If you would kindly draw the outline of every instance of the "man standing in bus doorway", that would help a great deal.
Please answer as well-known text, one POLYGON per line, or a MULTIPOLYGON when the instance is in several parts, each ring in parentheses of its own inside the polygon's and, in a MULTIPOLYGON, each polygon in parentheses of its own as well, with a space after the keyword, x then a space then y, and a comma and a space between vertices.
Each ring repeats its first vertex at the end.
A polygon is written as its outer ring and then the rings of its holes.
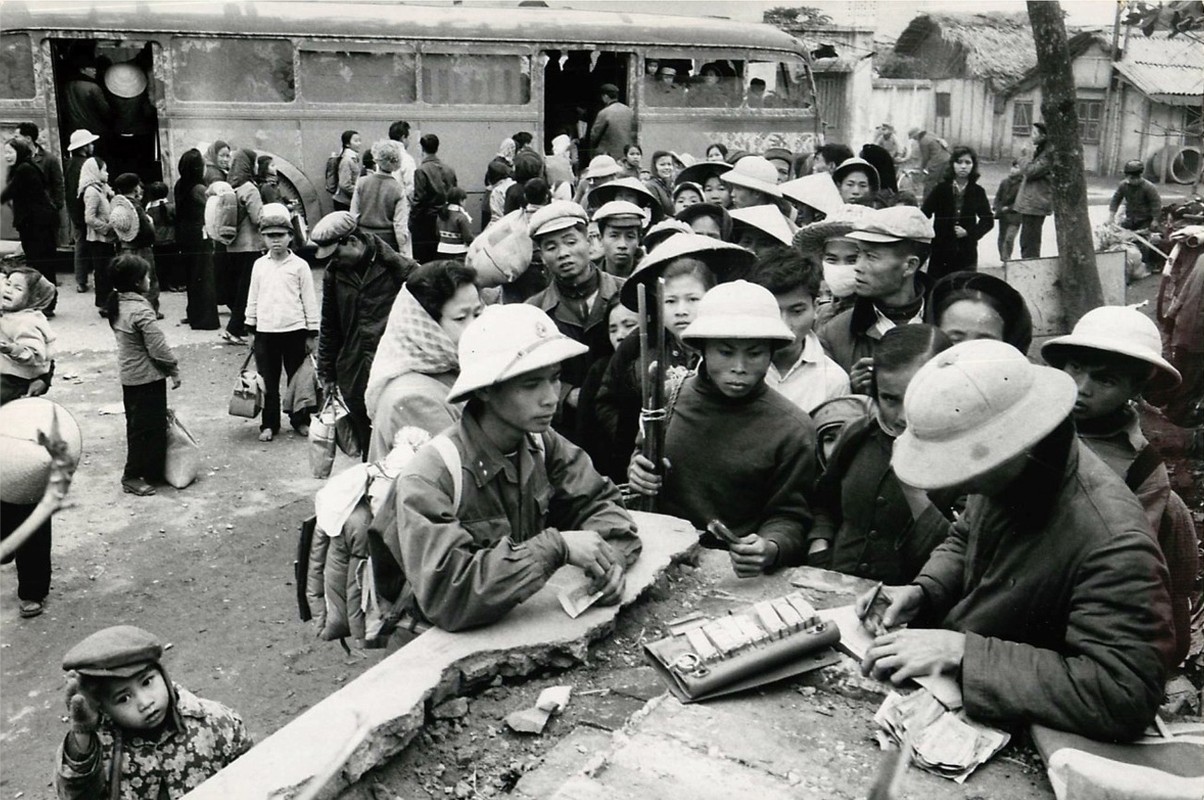
POLYGON ((607 83, 600 86, 600 94, 603 107, 598 111, 589 136, 591 151, 596 155, 604 154, 609 155, 617 161, 624 158, 627 145, 635 141, 634 126, 634 113, 630 107, 619 101, 620 94, 616 85, 607 83))
POLYGON ((406 198, 411 198, 414 191, 414 182, 417 163, 408 150, 411 128, 409 122, 402 120, 398 120, 390 125, 388 132, 388 138, 399 143, 401 155, 400 167, 392 175, 402 186, 403 193, 406 198))
POLYGON ((70 130, 87 130, 97 134, 96 155, 109 156, 104 147, 112 130, 112 111, 104 91, 97 81, 97 67, 94 53, 81 49, 72 53, 70 59, 75 71, 66 82, 64 94, 65 98, 66 128, 70 130))
POLYGON ((410 220, 410 228, 414 259, 421 264, 436 259, 438 242, 437 217, 440 209, 447 204, 447 191, 458 184, 455 171, 439 159, 437 154, 441 142, 436 134, 425 134, 419 141, 422 159, 415 172, 413 202, 410 220))

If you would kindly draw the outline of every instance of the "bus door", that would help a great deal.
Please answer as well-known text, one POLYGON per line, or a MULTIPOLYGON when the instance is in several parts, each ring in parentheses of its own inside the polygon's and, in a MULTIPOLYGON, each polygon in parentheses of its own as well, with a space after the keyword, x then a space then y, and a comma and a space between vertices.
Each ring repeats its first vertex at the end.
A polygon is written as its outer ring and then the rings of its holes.
POLYGON ((85 128, 100 137, 95 146, 97 154, 106 160, 111 181, 126 171, 138 174, 144 183, 163 180, 159 134, 159 115, 155 104, 161 95, 161 81, 156 79, 155 42, 130 40, 58 39, 51 42, 51 49, 60 138, 64 149, 72 131, 85 128))
POLYGON ((574 49, 567 47, 562 49, 550 49, 543 52, 544 74, 544 152, 550 152, 552 139, 561 134, 566 134, 578 144, 578 163, 583 168, 594 154, 588 151, 588 128, 601 106, 599 91, 603 84, 612 84, 619 89, 619 101, 634 107, 633 99, 629 95, 628 77, 634 58, 634 53, 592 49, 574 49))

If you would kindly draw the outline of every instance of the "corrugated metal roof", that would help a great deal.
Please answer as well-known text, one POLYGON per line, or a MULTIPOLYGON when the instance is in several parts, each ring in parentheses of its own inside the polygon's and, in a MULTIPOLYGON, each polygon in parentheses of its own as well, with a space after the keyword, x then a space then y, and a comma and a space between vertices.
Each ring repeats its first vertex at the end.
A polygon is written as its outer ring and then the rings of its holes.
POLYGON ((1116 70, 1138 89, 1158 101, 1178 105, 1198 104, 1204 92, 1204 44, 1186 36, 1169 37, 1164 32, 1147 37, 1131 33, 1120 61, 1116 63, 1116 70))

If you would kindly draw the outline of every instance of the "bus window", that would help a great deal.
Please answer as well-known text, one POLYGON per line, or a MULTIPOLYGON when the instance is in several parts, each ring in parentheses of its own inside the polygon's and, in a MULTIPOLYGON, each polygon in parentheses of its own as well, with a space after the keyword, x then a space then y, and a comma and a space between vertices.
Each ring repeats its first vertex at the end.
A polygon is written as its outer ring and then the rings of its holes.
POLYGON ((810 88, 803 65, 776 61, 749 61, 745 76, 744 104, 750 107, 801 109, 811 107, 812 103, 810 88))
POLYGON ((527 105, 530 101, 530 62, 527 56, 494 54, 487 55, 423 53, 422 58, 423 102, 436 105, 476 104, 481 105, 527 105))
POLYGON ((293 66, 292 46, 287 40, 178 37, 173 39, 175 97, 181 101, 275 103, 293 102, 295 96, 295 82, 293 66))
POLYGON ((315 102, 384 104, 413 103, 416 99, 416 58, 410 53, 326 52, 303 50, 301 54, 301 91, 305 100, 315 102))
POLYGON ((35 97, 35 85, 31 43, 28 34, 7 34, 0 34, 0 99, 28 99, 35 97))

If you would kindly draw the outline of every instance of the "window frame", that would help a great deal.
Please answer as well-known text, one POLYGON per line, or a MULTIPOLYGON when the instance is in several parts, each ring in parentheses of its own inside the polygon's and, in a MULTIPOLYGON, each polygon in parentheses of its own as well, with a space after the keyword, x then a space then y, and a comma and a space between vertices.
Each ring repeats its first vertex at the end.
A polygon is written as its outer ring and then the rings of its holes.
POLYGON ((430 42, 418 49, 417 72, 417 103, 424 107, 434 109, 452 109, 469 108, 474 109, 529 108, 533 106, 539 93, 536 81, 536 74, 540 68, 538 60, 541 51, 519 46, 493 45, 464 45, 441 42, 430 42), (427 88, 424 73, 426 56, 462 56, 464 55, 518 58, 526 59, 527 69, 527 98, 525 102, 515 103, 434 103, 427 100, 427 88))
POLYGON ((937 119, 951 119, 952 96, 952 92, 934 92, 934 117, 937 119), (944 112, 942 114, 942 106, 944 112))
POLYGON ((421 62, 417 48, 404 42, 390 43, 348 42, 302 40, 295 45, 297 71, 295 82, 296 98, 307 105, 324 106, 340 106, 349 105, 368 108, 378 108, 398 104, 412 105, 419 102, 421 62), (410 100, 398 97, 388 101, 374 101, 366 102, 320 99, 310 96, 307 92, 307 77, 305 67, 305 57, 307 53, 316 55, 345 54, 388 56, 406 55, 413 59, 414 76, 413 81, 414 98, 410 100))
POLYGON ((1033 124, 1033 113, 1035 104, 1033 100, 1029 99, 1027 100, 1014 100, 1013 105, 1011 127, 1013 136, 1026 137, 1031 137, 1033 124), (1026 122, 1022 125, 1017 123, 1017 115, 1021 108, 1026 109, 1026 122))
POLYGON ((1078 117, 1080 140, 1082 144, 1099 144, 1102 140, 1103 110, 1103 100, 1096 98, 1086 98, 1084 99, 1076 99, 1076 113, 1078 117), (1093 118, 1083 112, 1092 108, 1097 112, 1093 118))
POLYGON ((807 79, 807 92, 810 96, 811 107, 792 106, 750 107, 742 104, 747 90, 747 66, 752 63, 794 63, 801 67, 805 76, 809 71, 810 67, 801 55, 785 52, 750 51, 718 47, 712 48, 690 48, 677 45, 658 45, 632 48, 636 56, 635 82, 642 114, 661 115, 700 112, 716 116, 744 116, 750 114, 774 116, 796 116, 800 114, 814 115, 817 102, 813 83, 807 79), (687 60, 698 61, 699 69, 704 64, 719 60, 734 60, 743 62, 746 72, 741 78, 742 84, 739 103, 731 106, 668 106, 652 105, 647 102, 643 70, 646 60, 687 60))
POLYGON ((172 84, 170 94, 170 100, 183 106, 222 105, 232 104, 241 107, 266 106, 277 108, 296 105, 301 96, 298 79, 300 62, 300 44, 297 39, 286 36, 221 36, 189 32, 185 33, 173 33, 168 38, 167 45, 172 67, 172 84), (254 99, 185 99, 178 94, 180 87, 189 82, 182 80, 177 44, 185 40, 209 40, 223 42, 249 42, 257 51, 267 42, 285 42, 289 48, 288 64, 292 73, 292 98, 277 101, 254 99))
POLYGON ((19 97, 0 97, 0 102, 9 103, 25 103, 38 100, 40 93, 39 75, 36 62, 40 54, 40 50, 38 44, 30 33, 25 31, 0 31, 0 37, 23 37, 28 47, 28 61, 25 65, 28 69, 29 84, 32 92, 27 96, 19 97))

